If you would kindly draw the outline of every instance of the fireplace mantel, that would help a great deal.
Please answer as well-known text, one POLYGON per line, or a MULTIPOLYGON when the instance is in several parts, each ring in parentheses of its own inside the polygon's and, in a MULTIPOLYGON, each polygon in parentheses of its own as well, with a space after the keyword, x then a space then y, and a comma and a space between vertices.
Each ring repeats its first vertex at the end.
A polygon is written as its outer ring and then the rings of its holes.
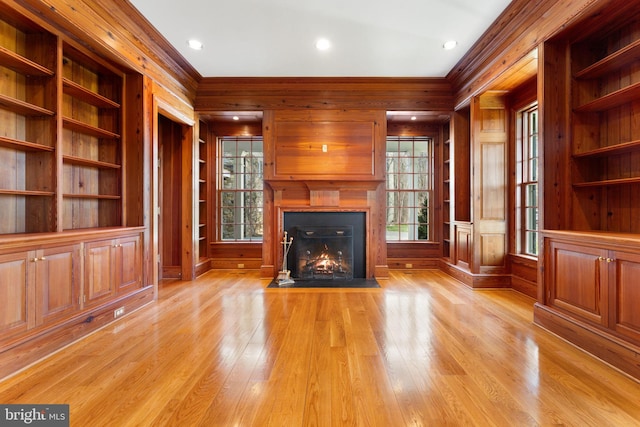
POLYGON ((305 189, 309 191, 352 191, 354 190, 375 191, 379 185, 385 182, 384 180, 348 180, 337 179, 333 180, 265 180, 265 183, 269 185, 274 191, 282 191, 291 190, 296 188, 301 189, 305 189))
POLYGON ((385 154, 386 132, 386 115, 384 111, 354 111, 338 110, 316 111, 294 111, 277 110, 264 112, 263 120, 264 162, 264 222, 261 271, 264 278, 275 278, 282 262, 281 243, 284 231, 283 224, 284 211, 349 211, 366 213, 366 278, 382 278, 388 275, 385 231, 386 227, 385 154))

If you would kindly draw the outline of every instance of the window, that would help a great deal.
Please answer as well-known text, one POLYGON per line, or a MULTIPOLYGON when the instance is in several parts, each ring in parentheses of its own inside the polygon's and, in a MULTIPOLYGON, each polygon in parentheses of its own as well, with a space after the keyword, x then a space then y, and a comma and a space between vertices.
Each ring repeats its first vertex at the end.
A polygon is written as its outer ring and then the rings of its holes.
POLYGON ((433 156, 432 139, 427 137, 388 137, 386 154, 387 190, 387 199, 386 238, 390 241, 408 241, 429 240, 432 234, 431 227, 433 192, 433 156))
POLYGON ((538 111, 537 104, 519 112, 517 128, 517 160, 516 164, 517 182, 517 191, 516 198, 517 208, 516 221, 518 229, 518 247, 519 253, 536 256, 538 255, 538 127, 538 111))
POLYGON ((220 141, 219 175, 218 180, 220 201, 219 199, 220 236, 222 241, 261 241, 263 233, 263 143, 261 137, 222 137, 220 141))

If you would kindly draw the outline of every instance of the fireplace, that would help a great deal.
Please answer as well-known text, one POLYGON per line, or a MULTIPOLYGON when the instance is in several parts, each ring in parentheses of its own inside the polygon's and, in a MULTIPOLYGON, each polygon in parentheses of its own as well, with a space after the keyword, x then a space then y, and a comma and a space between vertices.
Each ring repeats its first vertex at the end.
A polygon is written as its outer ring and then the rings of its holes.
POLYGON ((287 258, 287 264, 291 272, 291 277, 297 280, 350 280, 354 278, 365 278, 366 265, 365 258, 365 212, 284 212, 284 227, 288 234, 293 237, 293 242, 287 258))

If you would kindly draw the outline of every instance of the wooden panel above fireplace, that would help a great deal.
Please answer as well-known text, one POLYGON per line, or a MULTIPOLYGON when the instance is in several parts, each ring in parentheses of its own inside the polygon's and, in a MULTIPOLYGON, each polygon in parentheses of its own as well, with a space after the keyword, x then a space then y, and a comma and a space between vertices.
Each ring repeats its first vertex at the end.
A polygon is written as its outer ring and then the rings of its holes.
POLYGON ((374 124, 370 122, 343 122, 328 121, 324 122, 277 122, 275 130, 275 176, 324 176, 328 175, 351 176, 355 175, 368 176, 374 176, 374 124))
POLYGON ((310 180, 339 181, 347 180, 356 181, 382 181, 384 174, 384 140, 380 141, 380 126, 384 127, 385 114, 377 111, 359 111, 332 110, 328 111, 276 111, 271 114, 265 114, 264 129, 265 149, 269 148, 271 152, 265 152, 265 181, 285 180, 290 181, 310 180))

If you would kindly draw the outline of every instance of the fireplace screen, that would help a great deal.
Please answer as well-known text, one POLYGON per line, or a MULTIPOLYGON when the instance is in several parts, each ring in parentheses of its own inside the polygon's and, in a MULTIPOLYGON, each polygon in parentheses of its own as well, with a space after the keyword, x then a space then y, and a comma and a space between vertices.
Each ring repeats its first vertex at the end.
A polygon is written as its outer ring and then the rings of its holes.
POLYGON ((301 279, 318 280, 349 280, 353 278, 353 227, 348 225, 336 227, 302 227, 297 229, 295 240, 295 254, 297 277, 301 279))

